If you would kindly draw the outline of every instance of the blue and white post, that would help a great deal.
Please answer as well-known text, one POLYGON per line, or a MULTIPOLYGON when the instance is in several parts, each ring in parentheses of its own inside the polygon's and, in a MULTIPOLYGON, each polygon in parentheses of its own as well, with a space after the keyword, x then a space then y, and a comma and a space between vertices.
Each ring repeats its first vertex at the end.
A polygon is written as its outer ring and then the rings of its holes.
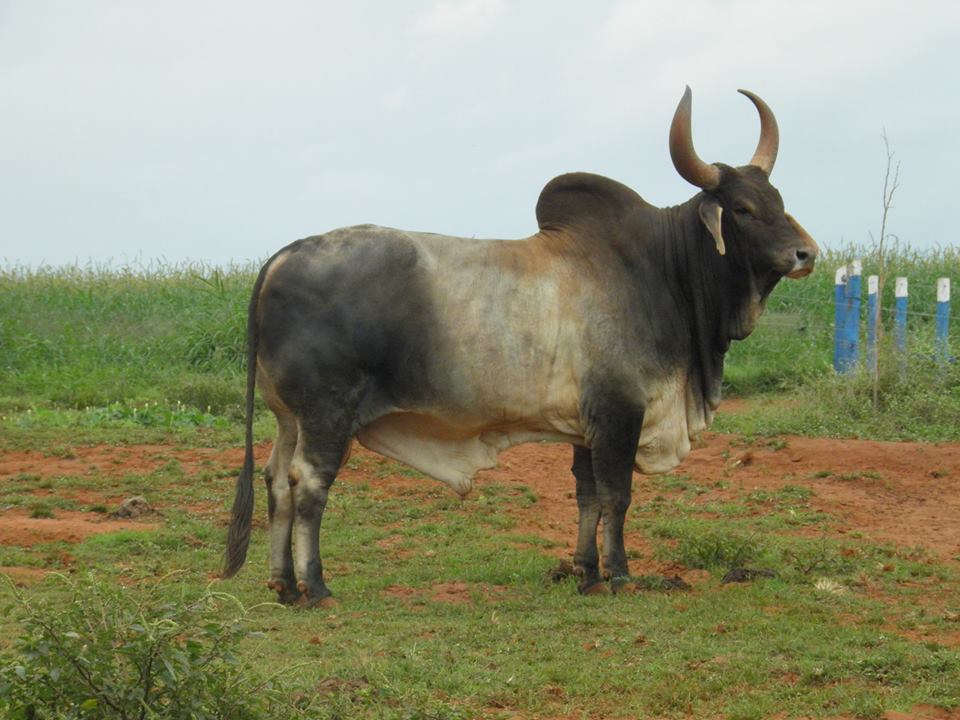
POLYGON ((877 333, 879 277, 871 274, 868 278, 867 315, 867 341, 866 360, 868 372, 872 375, 876 374, 878 361, 877 350, 877 333))
POLYGON ((905 371, 906 334, 907 328, 908 286, 908 279, 905 277, 896 277, 895 282, 894 338, 897 352, 900 357, 901 371, 905 371))
POLYGON ((834 354, 833 365, 836 372, 842 372, 845 365, 843 351, 844 325, 845 313, 844 309, 845 299, 845 289, 847 277, 846 266, 837 269, 835 276, 835 310, 834 323, 835 327, 834 340, 834 354))
POLYGON ((949 324, 950 302, 950 278, 938 278, 937 283, 937 301, 935 318, 936 332, 936 354, 939 364, 946 364, 949 360, 949 324))
POLYGON ((843 329, 843 358, 841 370, 847 372, 854 370, 859 361, 860 310, 862 285, 862 262, 854 259, 849 265, 845 293, 843 329))

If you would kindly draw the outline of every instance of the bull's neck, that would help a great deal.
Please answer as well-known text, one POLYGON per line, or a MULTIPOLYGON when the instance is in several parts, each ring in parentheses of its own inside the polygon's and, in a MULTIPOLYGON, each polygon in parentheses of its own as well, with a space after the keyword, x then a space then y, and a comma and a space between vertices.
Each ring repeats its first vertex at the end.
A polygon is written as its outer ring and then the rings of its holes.
POLYGON ((749 319, 754 295, 749 268, 741 266, 743 262, 736 250, 736 242, 728 243, 727 253, 720 256, 713 238, 700 220, 698 210, 704 195, 700 193, 684 204, 662 209, 660 213, 661 227, 657 235, 664 278, 680 301, 680 316, 686 321, 685 333, 689 339, 691 354, 704 396, 711 401, 719 401, 724 356, 732 340, 744 337, 750 332, 749 319))

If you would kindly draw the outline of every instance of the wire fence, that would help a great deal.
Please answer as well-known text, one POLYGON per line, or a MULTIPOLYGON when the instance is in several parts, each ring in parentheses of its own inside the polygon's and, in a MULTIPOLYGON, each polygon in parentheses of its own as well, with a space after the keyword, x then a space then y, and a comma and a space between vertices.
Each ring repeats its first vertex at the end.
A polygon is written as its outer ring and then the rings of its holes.
MULTIPOLYGON (((813 275, 801 281, 783 280, 771 295, 755 331, 746 342, 734 343, 727 357, 725 378, 734 392, 749 392, 783 387, 812 374, 830 373, 836 370, 838 315, 834 268, 846 266, 845 258, 835 256, 827 258, 813 275)), ((864 282, 854 308, 843 308, 845 313, 852 309, 852 326, 848 328, 847 341, 857 347, 856 359, 847 361, 842 370, 847 371, 860 366, 864 358, 874 363, 877 352, 863 352, 871 338, 881 355, 897 351, 896 338, 903 337, 903 354, 933 355, 938 352, 945 358, 952 359, 960 345, 960 320, 937 297, 938 279, 958 274, 960 259, 953 253, 942 258, 900 259, 888 263, 885 282, 879 282, 871 300, 869 282, 864 282), (897 275, 909 277, 909 301, 898 305, 895 291, 897 275), (877 327, 871 332, 868 321, 873 302, 879 307, 877 327)), ((879 275, 877 264, 864 262, 864 271, 879 275)), ((846 300, 847 271, 843 289, 846 300)))

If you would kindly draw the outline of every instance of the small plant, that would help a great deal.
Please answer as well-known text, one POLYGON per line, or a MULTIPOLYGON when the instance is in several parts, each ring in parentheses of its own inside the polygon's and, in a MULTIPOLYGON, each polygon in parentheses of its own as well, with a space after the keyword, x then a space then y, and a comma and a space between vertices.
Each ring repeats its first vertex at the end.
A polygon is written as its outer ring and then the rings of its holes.
POLYGON ((51 507, 44 505, 36 505, 31 509, 30 516, 33 519, 51 519, 55 517, 54 511, 51 507))
POLYGON ((816 573, 821 573, 835 575, 845 575, 854 572, 858 566, 857 558, 861 555, 857 548, 840 546, 824 537, 817 541, 795 542, 782 549, 781 553, 783 565, 802 576, 810 576, 816 573))
POLYGON ((760 544, 753 535, 748 536, 733 532, 726 532, 715 530, 697 530, 681 531, 677 536, 676 548, 662 550, 659 554, 670 560, 677 562, 689 568, 712 569, 723 568, 727 569, 743 567, 760 556, 761 548, 760 544))
POLYGON ((23 632, 13 643, 14 654, 0 655, 0 716, 11 718, 94 718, 110 720, 184 718, 207 720, 226 718, 248 719, 276 717, 272 712, 289 703, 274 681, 255 678, 240 658, 239 643, 249 635, 245 620, 247 612, 232 596, 208 591, 195 596, 168 600, 161 586, 142 593, 97 581, 92 575, 80 583, 61 576, 67 591, 66 603, 27 597, 15 591, 16 603, 5 611, 20 623, 23 632))

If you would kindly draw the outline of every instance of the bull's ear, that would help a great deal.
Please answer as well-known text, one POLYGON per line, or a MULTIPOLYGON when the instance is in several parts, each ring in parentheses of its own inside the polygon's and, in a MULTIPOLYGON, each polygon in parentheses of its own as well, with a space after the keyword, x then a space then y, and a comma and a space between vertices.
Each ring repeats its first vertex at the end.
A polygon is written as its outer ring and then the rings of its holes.
POLYGON ((722 234, 721 223, 723 209, 720 203, 714 198, 707 198, 700 203, 699 210, 699 215, 701 220, 716 242, 716 249, 720 255, 725 255, 725 246, 722 234))

